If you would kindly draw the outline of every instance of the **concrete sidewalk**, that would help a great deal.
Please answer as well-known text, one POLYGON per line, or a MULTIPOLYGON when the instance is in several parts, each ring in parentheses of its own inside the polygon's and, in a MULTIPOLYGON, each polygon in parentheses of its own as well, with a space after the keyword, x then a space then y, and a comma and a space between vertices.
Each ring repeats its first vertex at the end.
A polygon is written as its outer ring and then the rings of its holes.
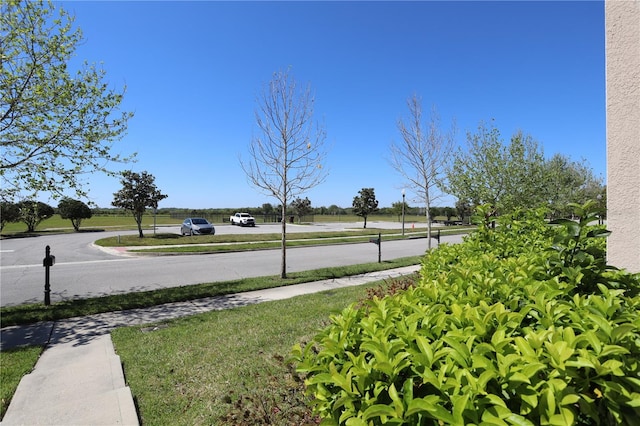
POLYGON ((341 278, 209 298, 186 302, 166 304, 149 308, 114 312, 32 325, 2 328, 0 336, 0 350, 27 345, 45 345, 45 349, 32 372, 22 379, 1 424, 5 426, 14 425, 138 425, 139 421, 130 389, 126 384, 119 356, 115 353, 109 332, 118 327, 147 324, 210 311, 226 309, 275 300, 280 300, 342 287, 353 286, 413 273, 421 269, 419 265, 341 278))

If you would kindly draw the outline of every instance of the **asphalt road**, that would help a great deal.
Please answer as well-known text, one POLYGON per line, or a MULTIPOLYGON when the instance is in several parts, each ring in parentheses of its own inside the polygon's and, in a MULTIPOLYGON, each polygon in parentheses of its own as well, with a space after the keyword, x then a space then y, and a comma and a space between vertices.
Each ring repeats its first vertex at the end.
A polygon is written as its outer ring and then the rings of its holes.
MULTIPOLYGON (((106 251, 92 244, 96 239, 119 234, 113 232, 50 235, 30 238, 5 239, 0 242, 0 307, 30 303, 41 303, 44 299, 44 268, 42 264, 46 245, 50 245, 52 254, 56 256, 56 263, 51 269, 51 302, 67 299, 92 297, 227 280, 268 275, 278 275, 280 270, 281 253, 280 249, 248 252, 202 255, 156 256, 151 257, 116 254, 113 250, 106 251)), ((287 252, 287 271, 290 272, 377 261, 378 249, 373 243, 328 246, 289 248, 287 252)), ((407 240, 382 242, 382 260, 424 254, 427 244, 426 238, 407 240)), ((231 233, 278 232, 280 227, 276 225, 265 225, 252 228, 238 228, 227 225, 216 227, 216 234, 231 233)), ((312 227, 313 231, 345 228, 345 224, 325 224, 312 227)), ((309 231, 309 226, 288 226, 287 233, 309 231)), ((460 236, 443 237, 443 242, 460 242, 460 236)), ((178 232, 177 228, 169 228, 159 232, 178 232)), ((378 227, 397 227, 398 224, 378 225, 378 227)), ((375 224, 369 224, 368 228, 375 228, 375 224)))

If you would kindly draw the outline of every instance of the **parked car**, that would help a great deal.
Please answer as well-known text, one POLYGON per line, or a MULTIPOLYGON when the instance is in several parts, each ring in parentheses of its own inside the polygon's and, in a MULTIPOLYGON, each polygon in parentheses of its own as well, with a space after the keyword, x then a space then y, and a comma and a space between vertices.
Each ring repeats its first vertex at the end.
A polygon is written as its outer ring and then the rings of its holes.
POLYGON ((215 229, 213 225, 204 218, 188 218, 184 220, 181 226, 181 235, 215 235, 215 229))
POLYGON ((254 227, 255 225, 255 219, 248 213, 235 213, 234 215, 230 216, 230 221, 231 225, 248 226, 254 227))

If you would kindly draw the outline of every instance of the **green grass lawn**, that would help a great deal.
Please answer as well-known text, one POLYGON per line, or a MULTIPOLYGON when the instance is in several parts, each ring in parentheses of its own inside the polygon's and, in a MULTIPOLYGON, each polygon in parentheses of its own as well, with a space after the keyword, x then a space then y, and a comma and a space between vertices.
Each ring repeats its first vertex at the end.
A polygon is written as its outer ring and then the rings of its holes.
POLYGON ((0 397, 1 401, 0 410, 0 418, 3 417, 22 377, 26 374, 30 373, 35 365, 43 349, 40 345, 23 348, 18 348, 2 352, 0 366, 0 397))
MULTIPOLYGON (((98 239, 95 243, 100 246, 109 247, 125 246, 136 247, 163 245, 207 244, 257 242, 281 242, 281 233, 257 234, 233 234, 219 235, 181 236, 177 234, 161 233, 154 235, 149 234, 140 239, 137 235, 124 235, 98 239)), ((347 239, 358 237, 364 237, 368 238, 376 236, 380 233, 384 235, 400 235, 399 230, 383 229, 358 229, 350 231, 322 232, 305 232, 287 233, 287 242, 316 239, 317 240, 341 238, 347 239)), ((419 228, 405 232, 407 237, 420 234, 424 235, 426 229, 419 228)))
POLYGON ((363 285, 229 310, 212 312, 159 324, 155 327, 134 327, 115 330, 112 335, 116 350, 122 360, 127 380, 138 405, 143 425, 171 425, 304 424, 309 412, 306 406, 301 382, 285 361, 294 343, 307 342, 328 322, 331 313, 340 311, 352 302, 364 299, 367 289, 377 284, 363 285))
MULTIPOLYGON (((145 235, 143 239, 135 235, 116 236, 97 240, 95 244, 107 247, 140 247, 140 249, 131 249, 130 251, 141 254, 148 253, 177 253, 181 254, 196 253, 207 253, 269 249, 281 248, 281 234, 241 234, 205 236, 198 236, 194 237, 163 233, 154 235, 145 235)), ((294 233, 288 234, 287 247, 357 243, 367 242, 381 234, 383 241, 426 237, 426 228, 417 228, 405 232, 404 237, 398 230, 382 229, 361 229, 350 231, 294 233)), ((439 231, 441 236, 467 233, 474 228, 460 226, 452 226, 445 229, 432 230, 433 236, 439 231)))
MULTIPOLYGON (((126 215, 106 215, 95 216, 89 219, 85 219, 81 222, 80 231, 102 230, 107 229, 111 230, 130 229, 137 229, 137 225, 132 214, 126 215)), ((70 220, 62 218, 57 214, 43 221, 37 226, 36 231, 45 233, 56 232, 74 232, 72 225, 70 220)), ((1 232, 3 236, 25 233, 27 229, 26 225, 20 221, 15 223, 7 223, 1 232)), ((182 221, 178 219, 174 219, 167 215, 158 215, 156 218, 156 225, 179 225, 182 221)), ((144 228, 153 227, 154 221, 153 215, 144 215, 142 223, 144 228)))

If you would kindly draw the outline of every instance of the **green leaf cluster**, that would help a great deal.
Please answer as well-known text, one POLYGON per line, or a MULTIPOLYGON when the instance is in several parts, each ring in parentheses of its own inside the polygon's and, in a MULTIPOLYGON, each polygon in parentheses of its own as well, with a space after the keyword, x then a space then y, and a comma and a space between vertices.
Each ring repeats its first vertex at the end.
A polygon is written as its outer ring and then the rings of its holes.
POLYGON ((354 305, 331 317, 331 323, 306 346, 295 345, 292 354, 299 372, 306 374, 307 393, 314 398, 314 408, 325 424, 366 425, 575 425, 635 424, 640 416, 640 318, 638 314, 640 277, 603 266, 602 237, 606 232, 588 227, 589 205, 585 205, 581 221, 546 224, 543 211, 517 212, 509 217, 501 217, 495 230, 483 224, 460 245, 445 245, 428 253, 423 262, 420 285, 406 291, 368 301, 365 306, 354 305))
POLYGON ((139 237, 143 239, 142 220, 147 208, 152 208, 157 209, 159 202, 168 196, 160 192, 155 185, 155 177, 146 171, 138 173, 130 170, 126 170, 121 173, 121 180, 122 188, 114 194, 112 205, 116 207, 131 211, 138 226, 139 237))
POLYGON ((493 120, 488 123, 481 122, 475 132, 468 132, 466 149, 460 148, 453 154, 450 166, 446 172, 446 183, 442 185, 445 192, 453 195, 462 202, 477 206, 487 203, 494 204, 497 214, 509 214, 520 208, 533 208, 544 205, 550 208, 549 214, 554 218, 568 215, 571 211, 570 203, 584 203, 590 199, 600 199, 600 214, 606 214, 606 187, 585 161, 576 162, 561 154, 556 154, 546 160, 542 147, 532 136, 519 131, 514 134, 506 141, 493 120))
POLYGON ((576 221, 567 219, 558 219, 551 222, 551 224, 563 228, 564 232, 560 232, 555 235, 548 262, 550 274, 576 286, 576 291, 589 292, 596 292, 598 283, 618 288, 628 288, 627 284, 616 282, 607 272, 616 269, 607 265, 605 254, 606 250, 605 237, 611 233, 602 226, 589 227, 589 223, 598 220, 598 207, 596 202, 590 201, 583 205, 571 204, 580 219, 576 221))
POLYGON ((4 227, 7 223, 14 222, 18 222, 20 219, 20 209, 18 205, 14 203, 8 201, 2 200, 0 203, 0 230, 4 229, 4 227))
POLYGON ((94 64, 71 65, 77 46, 83 42, 82 31, 74 26, 74 18, 59 5, 51 1, 3 0, 0 5, 0 145, 2 152, 0 159, 0 193, 3 199, 10 200, 47 191, 60 196, 67 189, 75 190, 77 197, 86 196, 82 177, 85 173, 102 172, 113 175, 113 171, 107 169, 107 165, 116 162, 129 162, 134 157, 123 157, 112 150, 112 145, 126 133, 127 122, 134 114, 120 110, 124 92, 111 89, 104 70, 94 64))
POLYGON ((17 203, 17 205, 19 212, 19 220, 23 222, 27 225, 27 232, 34 232, 37 226, 43 221, 51 217, 55 214, 54 208, 44 202, 29 200, 25 200, 17 203))

